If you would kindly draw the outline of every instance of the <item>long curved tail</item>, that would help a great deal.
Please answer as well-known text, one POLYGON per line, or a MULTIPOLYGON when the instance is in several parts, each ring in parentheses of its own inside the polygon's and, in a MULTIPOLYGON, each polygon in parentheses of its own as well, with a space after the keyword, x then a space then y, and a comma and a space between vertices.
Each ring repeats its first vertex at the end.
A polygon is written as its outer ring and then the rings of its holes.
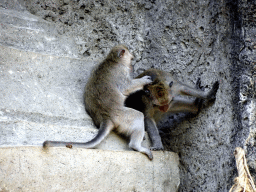
POLYGON ((91 141, 83 143, 81 142, 73 142, 55 141, 46 141, 43 143, 43 147, 45 148, 50 147, 61 147, 65 146, 69 148, 75 147, 84 148, 92 148, 96 146, 101 143, 104 138, 113 130, 114 126, 114 125, 111 120, 106 120, 101 123, 99 130, 97 134, 91 141))

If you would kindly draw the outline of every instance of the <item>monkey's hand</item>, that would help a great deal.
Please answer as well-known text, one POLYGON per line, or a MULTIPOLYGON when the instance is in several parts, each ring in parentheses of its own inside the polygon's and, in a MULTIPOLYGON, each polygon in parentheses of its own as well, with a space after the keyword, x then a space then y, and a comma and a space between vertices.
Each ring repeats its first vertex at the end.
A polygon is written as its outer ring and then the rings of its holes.
POLYGON ((131 81, 131 85, 127 87, 127 88, 123 93, 122 91, 123 95, 127 96, 131 93, 136 91, 141 90, 143 89, 144 85, 152 83, 151 77, 149 76, 145 76, 139 79, 134 79, 131 81))
POLYGON ((142 80, 141 81, 143 85, 149 84, 153 82, 151 76, 144 76, 138 80, 142 80))
POLYGON ((201 79, 199 77, 196 82, 196 89, 199 89, 203 91, 205 90, 204 86, 201 85, 201 79))

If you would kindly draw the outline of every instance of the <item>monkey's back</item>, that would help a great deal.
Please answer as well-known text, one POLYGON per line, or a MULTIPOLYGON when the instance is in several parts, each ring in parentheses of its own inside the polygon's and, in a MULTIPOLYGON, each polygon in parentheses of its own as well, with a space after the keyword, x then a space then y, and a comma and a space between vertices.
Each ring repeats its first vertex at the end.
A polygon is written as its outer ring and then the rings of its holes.
POLYGON ((118 114, 118 110, 121 110, 121 107, 124 106, 124 102, 125 96, 121 93, 120 89, 123 89, 128 80, 126 76, 127 76, 127 72, 125 67, 120 64, 116 63, 107 63, 104 61, 98 65, 92 72, 90 77, 85 87, 84 99, 85 103, 85 108, 87 112, 93 120, 95 125, 99 127, 101 122, 105 119, 111 118, 111 114, 118 114))

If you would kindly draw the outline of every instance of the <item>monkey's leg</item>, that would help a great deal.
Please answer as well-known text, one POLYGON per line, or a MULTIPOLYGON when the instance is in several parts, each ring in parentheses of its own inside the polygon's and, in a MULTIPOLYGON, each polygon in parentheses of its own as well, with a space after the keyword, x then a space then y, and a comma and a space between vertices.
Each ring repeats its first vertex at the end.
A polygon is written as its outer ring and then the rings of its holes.
MULTIPOLYGON (((197 107, 198 111, 197 109, 197 115, 199 113, 202 107, 203 101, 204 100, 200 98, 196 98, 195 102, 194 102, 197 107)), ((203 91, 204 91, 204 88, 201 84, 201 80, 199 77, 196 82, 196 87, 195 88, 200 90, 203 91)))
POLYGON ((65 147, 65 146, 69 148, 75 147, 86 148, 92 148, 99 144, 110 132, 114 127, 114 125, 111 120, 106 120, 101 123, 101 124, 98 132, 95 138, 94 137, 91 141, 83 143, 81 142, 73 142, 55 141, 46 141, 43 143, 43 147, 45 148, 50 147, 65 147))
POLYGON ((217 91, 219 87, 219 83, 220 82, 216 81, 213 86, 213 87, 208 93, 200 90, 198 89, 192 88, 188 86, 183 84, 179 89, 180 93, 187 95, 192 96, 199 98, 210 100, 211 100, 215 99, 217 91))
POLYGON ((178 113, 179 112, 190 112, 196 114, 198 112, 198 108, 197 104, 196 99, 185 98, 180 96, 175 96, 177 97, 174 97, 170 104, 170 106, 168 112, 178 113))
POLYGON ((130 138, 129 147, 134 150, 138 151, 147 155, 150 160, 154 159, 153 158, 153 156, 150 150, 142 146, 141 145, 145 132, 138 129, 135 129, 130 136, 130 138))
POLYGON ((158 129, 154 120, 155 119, 153 119, 149 117, 145 117, 144 123, 145 121, 145 127, 151 141, 152 146, 149 148, 152 150, 162 150, 164 149, 158 129))
POLYGON ((146 148, 141 145, 143 138, 145 134, 144 121, 144 117, 143 113, 140 112, 130 108, 124 107, 122 111, 118 111, 120 117, 116 117, 114 121, 116 123, 118 123, 117 131, 120 133, 126 134, 126 135, 130 136, 130 138, 129 147, 133 149, 134 150, 138 151, 147 155, 150 160, 152 160, 153 156, 150 150, 146 148))

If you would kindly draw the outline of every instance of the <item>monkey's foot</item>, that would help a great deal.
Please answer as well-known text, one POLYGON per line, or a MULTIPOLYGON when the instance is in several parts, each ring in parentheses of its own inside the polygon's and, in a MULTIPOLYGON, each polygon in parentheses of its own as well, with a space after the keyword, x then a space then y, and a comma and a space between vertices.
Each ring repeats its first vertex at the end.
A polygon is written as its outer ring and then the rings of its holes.
POLYGON ((146 154, 150 160, 153 160, 153 155, 151 151, 150 152, 146 154))
POLYGON ((196 89, 200 89, 201 87, 201 79, 199 77, 196 82, 196 89))
POLYGON ((164 150, 164 148, 161 144, 161 146, 154 146, 150 147, 150 150, 155 151, 164 150))
POLYGON ((132 144, 131 142, 129 145, 130 148, 136 151, 138 151, 148 156, 148 157, 151 161, 153 158, 152 152, 148 149, 144 147, 132 144))
POLYGON ((153 155, 151 151, 149 149, 145 148, 139 151, 139 152, 143 153, 148 156, 149 159, 152 160, 153 160, 153 155))
POLYGON ((198 98, 197 97, 195 101, 195 105, 197 108, 197 112, 196 113, 192 113, 192 117, 194 114, 194 116, 198 115, 202 108, 203 104, 203 99, 198 98))
POLYGON ((153 156, 152 152, 148 149, 145 148, 139 151, 139 152, 143 153, 148 156, 149 159, 152 160, 153 160, 153 156))
POLYGON ((209 93, 207 97, 207 100, 215 100, 216 98, 216 94, 218 90, 219 86, 219 82, 217 80, 213 85, 213 86, 209 93))

